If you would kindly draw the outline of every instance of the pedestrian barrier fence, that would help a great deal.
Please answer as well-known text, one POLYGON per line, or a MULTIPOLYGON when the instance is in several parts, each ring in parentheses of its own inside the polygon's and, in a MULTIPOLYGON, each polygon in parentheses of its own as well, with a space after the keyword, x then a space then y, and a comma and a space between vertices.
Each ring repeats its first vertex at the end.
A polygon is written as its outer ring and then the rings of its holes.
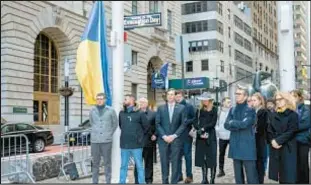
POLYGON ((35 183, 34 179, 31 172, 31 163, 29 155, 29 147, 30 143, 27 136, 23 134, 17 134, 15 135, 1 135, 1 184, 4 183, 35 183))
POLYGON ((63 176, 65 177, 68 182, 69 180, 67 175, 69 174, 71 180, 72 179, 73 180, 77 178, 81 178, 86 177, 91 175, 90 169, 91 165, 91 153, 90 144, 91 144, 90 140, 91 134, 89 130, 85 131, 85 130, 81 131, 70 131, 63 133, 61 145, 62 164, 61 165, 60 172, 58 176, 58 177, 63 176), (76 173, 78 173, 76 177, 71 176, 76 173))

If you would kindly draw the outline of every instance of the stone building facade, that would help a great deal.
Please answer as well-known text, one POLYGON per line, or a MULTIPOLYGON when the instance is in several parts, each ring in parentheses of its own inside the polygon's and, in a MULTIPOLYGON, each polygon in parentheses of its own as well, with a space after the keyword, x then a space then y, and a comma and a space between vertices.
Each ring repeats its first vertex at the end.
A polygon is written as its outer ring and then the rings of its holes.
MULTIPOLYGON (((24 121, 47 126, 58 133, 63 130, 64 98, 59 95, 58 90, 64 83, 64 62, 67 57, 70 64, 70 70, 69 85, 75 88, 75 92, 70 98, 69 103, 70 127, 77 126, 81 120, 87 119, 89 107, 83 100, 81 105, 81 89, 75 73, 76 52, 93 3, 88 1, 1 1, 1 116, 8 121, 24 121)), ((154 70, 158 70, 161 65, 166 62, 170 62, 169 73, 169 78, 180 78, 181 68, 175 61, 174 37, 181 33, 180 2, 176 1, 129 1, 124 3, 124 15, 162 12, 162 26, 136 29, 128 32, 128 40, 125 47, 125 59, 130 61, 132 65, 125 73, 125 93, 134 93, 138 98, 144 96, 149 98, 152 105, 155 106, 163 102, 161 95, 162 89, 154 93, 150 86, 148 79, 154 70)), ((111 1, 105 1, 105 5, 107 25, 107 37, 110 41, 111 19, 111 1)))

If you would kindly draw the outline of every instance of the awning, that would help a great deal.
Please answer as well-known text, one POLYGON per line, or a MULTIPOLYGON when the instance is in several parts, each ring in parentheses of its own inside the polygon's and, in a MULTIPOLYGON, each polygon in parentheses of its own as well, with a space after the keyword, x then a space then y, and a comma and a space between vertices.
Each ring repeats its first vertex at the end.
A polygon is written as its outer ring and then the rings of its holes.
MULTIPOLYGON (((193 89, 206 89, 210 88, 209 83, 209 78, 207 77, 198 77, 196 78, 185 78, 184 81, 184 89, 188 90, 193 89)), ((182 79, 171 79, 173 80, 169 80, 169 88, 180 89, 182 89, 182 79)))

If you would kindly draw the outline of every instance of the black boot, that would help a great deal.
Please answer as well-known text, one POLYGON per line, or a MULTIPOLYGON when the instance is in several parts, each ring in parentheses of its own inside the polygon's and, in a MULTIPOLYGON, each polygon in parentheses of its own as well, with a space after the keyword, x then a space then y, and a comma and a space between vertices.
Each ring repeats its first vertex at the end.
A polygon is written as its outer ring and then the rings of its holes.
POLYGON ((202 167, 202 180, 201 184, 209 184, 207 177, 207 169, 205 165, 202 167))
POLYGON ((217 176, 218 178, 221 177, 225 176, 225 174, 223 168, 221 168, 220 167, 219 172, 217 176))
POLYGON ((210 182, 210 184, 215 184, 215 179, 216 171, 216 167, 212 167, 214 168, 210 168, 211 172, 211 176, 209 177, 211 177, 210 182))

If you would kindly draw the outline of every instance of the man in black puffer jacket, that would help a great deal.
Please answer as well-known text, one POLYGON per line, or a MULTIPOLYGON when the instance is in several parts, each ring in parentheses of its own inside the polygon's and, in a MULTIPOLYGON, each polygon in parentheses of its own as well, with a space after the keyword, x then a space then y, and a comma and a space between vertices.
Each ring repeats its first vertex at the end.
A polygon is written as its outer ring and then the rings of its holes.
POLYGON ((181 138, 183 141, 181 155, 179 165, 179 180, 181 181, 183 180, 182 165, 182 156, 186 157, 185 158, 186 166, 186 173, 187 177, 184 182, 187 184, 193 182, 192 165, 192 147, 193 139, 189 134, 189 133, 192 128, 194 119, 195 119, 195 112, 194 108, 191 104, 187 103, 185 99, 184 100, 184 95, 183 91, 176 91, 176 97, 175 95, 176 102, 185 106, 187 117, 186 124, 187 126, 185 130, 181 136, 181 138))
POLYGON ((144 171, 142 154, 144 143, 144 133, 148 132, 150 125, 146 116, 146 114, 135 108, 135 97, 132 95, 125 95, 124 110, 120 111, 119 118, 119 124, 121 131, 120 141, 121 155, 121 160, 120 179, 119 183, 125 185, 126 181, 130 156, 133 156, 137 170, 138 174, 138 180, 139 184, 145 184, 145 178, 144 171))

